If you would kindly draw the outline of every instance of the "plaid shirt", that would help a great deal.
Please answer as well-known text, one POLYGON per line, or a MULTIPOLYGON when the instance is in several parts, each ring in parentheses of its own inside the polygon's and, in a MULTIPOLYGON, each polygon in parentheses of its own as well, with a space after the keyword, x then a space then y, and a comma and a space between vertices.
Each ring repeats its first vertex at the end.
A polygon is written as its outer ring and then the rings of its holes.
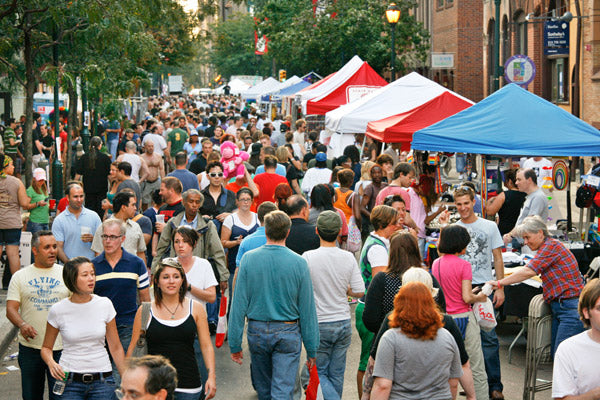
POLYGON ((543 287, 543 295, 546 302, 568 299, 578 297, 583 289, 584 283, 576 260, 574 256, 560 241, 550 238, 546 238, 538 250, 535 257, 531 260, 527 266, 541 276, 543 287))

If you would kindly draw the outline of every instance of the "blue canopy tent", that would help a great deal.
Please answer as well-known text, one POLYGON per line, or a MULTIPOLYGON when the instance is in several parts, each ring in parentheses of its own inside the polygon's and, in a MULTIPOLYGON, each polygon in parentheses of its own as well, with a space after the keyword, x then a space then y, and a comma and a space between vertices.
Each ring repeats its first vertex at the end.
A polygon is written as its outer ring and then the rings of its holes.
MULTIPOLYGON (((557 106, 522 88, 515 84, 509 84, 473 106, 428 127, 413 133, 412 148, 418 150, 470 153, 486 155, 551 156, 597 156, 600 152, 600 131, 557 106)), ((567 185, 567 211, 568 229, 571 229, 570 185, 567 185)))
POLYGON ((428 127, 414 133, 411 148, 419 150, 470 153, 489 155, 556 156, 597 156, 600 152, 600 131, 557 106, 522 88, 515 84, 509 84, 471 107, 428 127))
POLYGON ((309 82, 303 80, 299 82, 281 90, 277 93, 271 95, 271 101, 277 102, 281 102, 281 101, 284 96, 288 96, 293 95, 303 89, 311 85, 309 82))

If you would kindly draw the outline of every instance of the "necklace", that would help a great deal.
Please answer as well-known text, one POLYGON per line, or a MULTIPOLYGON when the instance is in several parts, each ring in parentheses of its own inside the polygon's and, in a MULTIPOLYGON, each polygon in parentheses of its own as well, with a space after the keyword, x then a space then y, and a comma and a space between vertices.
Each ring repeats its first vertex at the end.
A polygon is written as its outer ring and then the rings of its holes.
POLYGON ((179 307, 180 303, 177 303, 177 305, 174 311, 172 312, 163 302, 163 305, 168 312, 171 313, 171 318, 169 319, 174 319, 175 314, 177 311, 179 307))

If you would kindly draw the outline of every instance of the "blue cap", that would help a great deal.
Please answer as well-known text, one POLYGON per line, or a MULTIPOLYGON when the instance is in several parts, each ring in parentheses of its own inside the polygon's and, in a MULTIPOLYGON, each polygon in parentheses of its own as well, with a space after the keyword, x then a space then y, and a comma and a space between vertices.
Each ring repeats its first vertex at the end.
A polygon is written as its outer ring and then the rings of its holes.
POLYGON ((319 162, 323 162, 327 160, 327 155, 323 152, 318 152, 315 157, 316 161, 319 162))

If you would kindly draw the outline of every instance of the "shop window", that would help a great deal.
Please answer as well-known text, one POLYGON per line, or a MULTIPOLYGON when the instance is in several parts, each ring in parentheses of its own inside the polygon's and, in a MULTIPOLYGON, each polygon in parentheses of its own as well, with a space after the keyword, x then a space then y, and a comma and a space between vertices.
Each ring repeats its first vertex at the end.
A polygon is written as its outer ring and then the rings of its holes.
POLYGON ((567 102, 568 100, 569 87, 568 82, 568 58, 556 58, 550 60, 551 80, 551 100, 556 103, 567 102))

